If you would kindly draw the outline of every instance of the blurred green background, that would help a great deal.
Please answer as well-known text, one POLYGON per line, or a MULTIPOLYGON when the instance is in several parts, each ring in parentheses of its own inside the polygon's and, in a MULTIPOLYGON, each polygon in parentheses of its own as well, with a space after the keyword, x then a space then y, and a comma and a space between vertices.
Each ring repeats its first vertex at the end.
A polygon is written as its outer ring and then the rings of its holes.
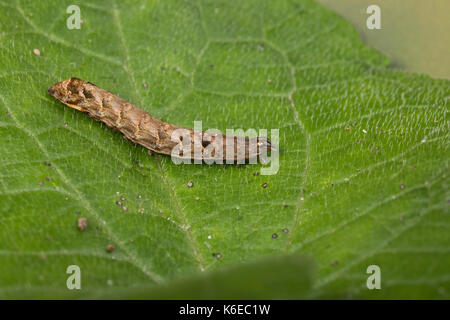
POLYGON ((326 7, 340 14, 353 24, 361 36, 364 43, 377 49, 390 58, 392 67, 408 71, 427 74, 435 78, 443 78, 450 79, 450 43, 449 39, 450 25, 449 15, 450 11, 450 1, 446 0, 316 0, 326 7), (367 7, 373 3, 381 7, 381 30, 369 30, 366 26, 366 20, 369 15, 366 12, 367 7))

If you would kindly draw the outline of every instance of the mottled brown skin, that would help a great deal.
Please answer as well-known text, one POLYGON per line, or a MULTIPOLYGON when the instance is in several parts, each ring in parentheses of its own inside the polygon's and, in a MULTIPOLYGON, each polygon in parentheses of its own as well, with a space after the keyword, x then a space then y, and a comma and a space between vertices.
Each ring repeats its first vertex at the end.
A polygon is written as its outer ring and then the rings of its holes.
MULTIPOLYGON (((171 155, 173 148, 180 143, 171 140, 172 131, 183 128, 157 119, 138 107, 106 90, 102 89, 91 83, 77 78, 71 78, 55 84, 48 89, 49 94, 68 106, 77 110, 87 113, 91 118, 104 123, 109 127, 122 133, 131 141, 157 153, 171 155)), ((263 149, 270 151, 272 147, 270 141, 264 138, 233 137, 234 143, 234 153, 230 156, 224 151, 223 161, 227 159, 236 161, 244 159, 247 160, 256 156, 260 156, 263 149), (237 139, 245 139, 245 151, 240 149, 237 139), (257 146, 257 150, 249 152, 249 146, 252 141, 257 146)), ((194 154, 194 131, 190 129, 186 129, 191 137, 191 154, 182 155, 183 158, 195 159, 194 154)), ((215 141, 216 135, 206 132, 202 132, 203 140, 215 141)), ((227 135, 221 134, 223 141, 223 148, 225 148, 227 135)), ((208 142, 202 142, 202 150, 210 143, 208 142)), ((206 160, 203 158, 197 160, 206 160)))

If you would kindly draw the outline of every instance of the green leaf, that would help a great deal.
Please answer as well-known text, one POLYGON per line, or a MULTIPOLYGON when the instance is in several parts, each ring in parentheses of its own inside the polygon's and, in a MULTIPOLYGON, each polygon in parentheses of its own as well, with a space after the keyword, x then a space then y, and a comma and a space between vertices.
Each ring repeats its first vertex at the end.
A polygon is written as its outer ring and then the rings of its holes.
POLYGON ((0 23, 0 129, 1 133, 0 182, 0 297, 145 297, 204 298, 211 289, 211 297, 235 297, 344 298, 450 298, 450 218, 448 212, 448 111, 449 82, 390 70, 386 58, 362 44, 354 29, 340 17, 311 1, 234 1, 80 2, 82 29, 66 29, 68 1, 39 1, 0 2, 3 14, 0 23), (123 139, 122 135, 53 99, 46 93, 50 84, 76 76, 111 91, 165 121, 191 128, 194 121, 203 121, 203 128, 280 129, 280 167, 277 175, 254 175, 262 166, 174 165, 168 156, 148 155, 146 150, 123 139), (81 270, 82 291, 68 291, 66 268, 77 264, 81 270), (381 270, 381 290, 367 290, 367 266, 378 265, 381 270), (303 258, 277 258, 281 253, 308 256, 316 266, 315 276, 303 258), (88 230, 80 231, 76 224, 79 217, 88 217, 88 230), (104 250, 110 243, 116 247, 112 253, 104 250), (192 188, 185 187, 188 180, 194 183, 192 188), (127 210, 115 204, 121 200, 127 210))
MULTIPOLYGON (((99 299, 187 299, 185 298, 206 300, 217 299, 303 299, 308 297, 312 286, 313 264, 307 259, 294 255, 286 255, 266 258, 239 264, 213 271, 174 281, 149 289, 145 287, 136 288, 124 287, 106 291, 105 289, 88 287, 81 290, 72 292, 63 288, 49 288, 44 292, 35 288, 26 291, 22 297, 28 299, 44 299, 57 297, 58 299, 79 298, 99 299)), ((15 297, 13 291, 10 296, 15 297)))

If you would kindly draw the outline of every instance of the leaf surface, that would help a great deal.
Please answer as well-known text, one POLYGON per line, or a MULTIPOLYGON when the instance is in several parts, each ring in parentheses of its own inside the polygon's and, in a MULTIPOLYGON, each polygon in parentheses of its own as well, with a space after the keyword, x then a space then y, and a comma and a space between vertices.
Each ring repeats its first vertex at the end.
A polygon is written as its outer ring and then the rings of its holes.
MULTIPOLYGON (((62 292, 70 297, 124 295, 133 290, 143 297, 201 297, 180 287, 184 281, 199 289, 203 280, 220 293, 211 295, 220 298, 221 272, 246 273, 253 262, 264 258, 268 266, 280 266, 279 254, 309 257, 316 264, 314 276, 309 263, 292 264, 311 279, 311 287, 304 281, 293 281, 286 292, 298 292, 288 297, 401 298, 450 298, 450 220, 448 212, 448 111, 449 81, 389 70, 387 58, 363 44, 349 23, 312 1, 164 1, 154 2, 100 1, 80 3, 82 29, 69 31, 66 26, 68 1, 2 1, 0 25, 0 143, 0 223, 0 296, 17 297, 62 292), (168 156, 153 155, 85 115, 64 106, 46 93, 50 84, 75 76, 111 91, 165 121, 190 128, 201 119, 204 129, 280 129, 280 168, 276 175, 254 175, 262 166, 174 165, 168 156), (65 272, 68 265, 79 265, 82 272, 82 291, 67 293, 65 272), (375 264, 382 269, 382 290, 368 290, 366 268, 375 264), (89 228, 82 233, 76 226, 79 217, 88 217, 89 228), (112 253, 104 250, 109 243, 116 247, 112 253)), ((282 279, 283 267, 265 268, 256 274, 262 281, 282 279)), ((236 293, 247 284, 238 278, 231 286, 236 293)), ((256 297, 273 297, 268 284, 256 297)))

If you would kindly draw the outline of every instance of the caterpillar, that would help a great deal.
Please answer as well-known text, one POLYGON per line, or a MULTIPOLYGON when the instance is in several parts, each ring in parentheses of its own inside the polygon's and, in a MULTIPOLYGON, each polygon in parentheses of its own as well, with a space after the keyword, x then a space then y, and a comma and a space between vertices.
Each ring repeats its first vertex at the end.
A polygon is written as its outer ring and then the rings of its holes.
POLYGON ((161 154, 172 155, 174 148, 181 149, 178 156, 185 159, 203 160, 202 161, 220 158, 221 160, 242 163, 247 160, 254 159, 274 149, 269 139, 262 137, 250 137, 230 136, 225 134, 201 131, 199 132, 159 120, 140 108, 104 89, 100 88, 92 83, 76 78, 71 78, 52 85, 48 90, 49 94, 69 107, 85 113, 95 120, 105 123, 109 128, 119 131, 129 140, 144 147, 153 152, 161 154), (187 137, 182 135, 174 139, 179 131, 187 133, 187 137), (201 140, 200 148, 202 152, 196 152, 198 148, 195 142, 201 140), (208 146, 213 147, 206 156, 204 151, 208 146), (186 139, 188 144, 186 149, 186 139))

